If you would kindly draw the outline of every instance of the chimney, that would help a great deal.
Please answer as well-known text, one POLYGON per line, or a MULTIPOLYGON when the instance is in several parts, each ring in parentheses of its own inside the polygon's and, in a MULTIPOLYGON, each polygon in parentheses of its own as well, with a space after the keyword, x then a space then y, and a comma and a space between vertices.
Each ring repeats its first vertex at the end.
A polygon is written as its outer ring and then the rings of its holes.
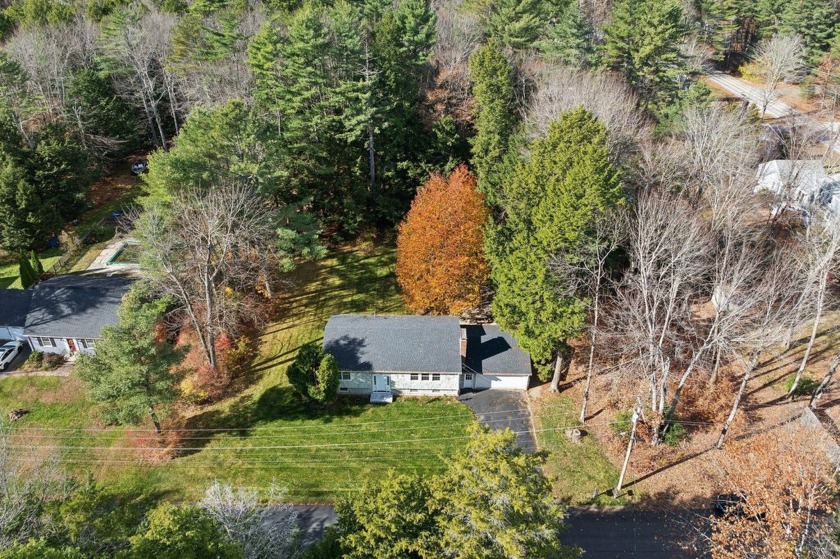
POLYGON ((460 330, 461 334, 460 339, 460 351, 462 362, 466 360, 467 352, 467 330, 465 327, 461 327, 460 330))

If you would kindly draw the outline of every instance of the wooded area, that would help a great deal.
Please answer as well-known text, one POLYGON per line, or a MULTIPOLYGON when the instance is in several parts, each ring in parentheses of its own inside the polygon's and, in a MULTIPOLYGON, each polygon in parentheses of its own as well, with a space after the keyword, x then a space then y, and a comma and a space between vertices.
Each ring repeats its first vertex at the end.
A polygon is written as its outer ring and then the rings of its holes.
MULTIPOLYGON (((759 388, 756 378, 788 351, 796 351, 797 367, 779 383, 778 405, 794 402, 816 409, 832 386, 840 352, 820 341, 837 326, 840 207, 834 205, 837 150, 840 85, 840 9, 830 0, 401 0, 393 3, 370 0, 11 0, 0 5, 0 251, 19 265, 25 288, 44 276, 36 252, 57 244, 93 206, 90 189, 129 161, 148 160, 136 202, 125 215, 139 244, 141 280, 125 300, 118 324, 105 330, 93 356, 80 358, 76 368, 105 425, 149 423, 174 457, 180 443, 163 440, 182 412, 234 398, 255 379, 259 335, 280 320, 302 288, 289 274, 348 242, 396 243, 396 279, 407 306, 416 313, 489 317, 517 339, 550 392, 579 390, 579 423, 567 428, 591 429, 604 420, 621 443, 623 466, 611 495, 624 498, 626 477, 642 444, 646 456, 712 433, 715 453, 739 503, 710 522, 700 545, 714 557, 829 557, 838 552, 833 478, 820 437, 747 437, 754 416, 743 413, 759 388), (753 104, 720 94, 706 77, 723 71, 755 84, 753 104), (788 167, 777 186, 760 188, 759 166, 778 159, 788 167), (785 90, 810 112, 769 121, 785 90), (796 469, 803 454, 815 459, 796 469), (777 455, 792 461, 779 470, 777 455)), ((466 443, 468 455, 482 459, 495 446, 513 463, 533 524, 507 517, 484 495, 470 494, 475 465, 454 457, 434 480, 392 476, 355 503, 343 502, 339 527, 323 542, 323 557, 468 557, 480 547, 486 557, 572 557, 556 540, 564 512, 548 501, 549 481, 524 473, 542 466, 545 457, 518 455, 509 439, 476 431, 466 443), (413 515, 398 526, 371 527, 377 507, 408 507, 413 515), (454 520, 467 509, 479 529, 492 524, 498 536, 486 542, 454 520), (394 529, 407 532, 397 541, 377 538, 394 529)), ((9 509, 27 530, 1 535, 11 558, 38 555, 41 544, 93 556, 158 557, 157 531, 177 522, 210 532, 227 521, 220 501, 254 501, 248 491, 218 486, 191 512, 156 508, 120 542, 77 540, 68 525, 49 538, 26 506, 9 509)), ((288 350, 287 380, 312 414, 335 404, 339 367, 310 339, 288 350)), ((286 557, 292 544, 263 535, 253 551, 234 532, 206 543, 220 556, 286 557)))

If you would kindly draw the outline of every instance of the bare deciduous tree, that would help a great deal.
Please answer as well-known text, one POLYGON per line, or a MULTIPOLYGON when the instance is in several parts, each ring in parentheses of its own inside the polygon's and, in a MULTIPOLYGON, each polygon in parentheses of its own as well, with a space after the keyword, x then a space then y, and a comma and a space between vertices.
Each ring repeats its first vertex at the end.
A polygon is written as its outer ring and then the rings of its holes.
POLYGON ((792 398, 798 387, 801 377, 805 370, 818 332, 824 310, 831 297, 828 287, 829 274, 836 262, 840 248, 840 217, 829 214, 825 215, 818 214, 817 221, 808 228, 808 234, 799 244, 804 250, 804 259, 803 266, 808 272, 802 289, 803 295, 800 299, 801 303, 813 309, 813 321, 810 334, 803 357, 788 394, 788 398, 792 398), (813 301, 808 300, 813 297, 813 301))
POLYGON ((215 343, 221 333, 235 334, 241 324, 248 309, 243 303, 242 291, 253 289, 256 279, 265 271, 264 258, 275 251, 277 212, 249 186, 223 181, 207 191, 187 191, 176 194, 170 204, 152 204, 137 220, 137 234, 143 247, 141 263, 153 285, 162 292, 172 295, 185 313, 197 333, 208 363, 214 370, 217 366, 215 343))
POLYGON ((692 302, 699 287, 707 281, 705 276, 710 265, 709 240, 705 227, 697 218, 696 214, 684 199, 663 190, 656 190, 640 194, 634 213, 627 222, 631 267, 617 288, 615 299, 611 302, 608 323, 616 346, 621 348, 624 369, 641 376, 640 380, 647 385, 650 409, 661 416, 665 413, 666 394, 674 362, 682 357, 685 336, 697 336, 686 327, 691 324, 692 302))
POLYGON ((634 151, 650 134, 649 125, 638 109, 638 98, 623 81, 613 75, 578 70, 558 65, 551 65, 538 70, 533 78, 535 87, 530 99, 526 119, 528 126, 534 137, 544 136, 550 123, 554 122, 564 112, 583 106, 603 121, 607 129, 611 158, 617 162, 634 151))
POLYGON ((756 48, 752 58, 756 66, 759 76, 762 80, 760 104, 759 108, 761 116, 764 116, 768 106, 775 99, 777 86, 784 80, 794 82, 802 78, 805 67, 803 46, 801 38, 797 35, 777 34, 763 42, 756 48))
POLYGON ((723 425, 717 444, 717 448, 723 448, 730 427, 738 412, 743 396, 762 355, 767 350, 780 343, 784 337, 798 298, 793 287, 802 280, 802 271, 785 251, 777 250, 773 256, 773 260, 766 266, 763 276, 747 299, 736 303, 745 307, 744 320, 740 321, 737 328, 729 332, 726 347, 735 359, 740 360, 743 371, 741 381, 729 414, 723 425))
POLYGON ((160 12, 155 9, 149 9, 141 13, 127 12, 124 20, 114 22, 103 30, 100 48, 101 56, 109 65, 115 80, 115 87, 119 94, 135 106, 143 110, 151 135, 157 145, 166 148, 166 139, 163 110, 168 105, 177 132, 179 121, 177 112, 179 108, 177 76, 165 70, 165 62, 171 49, 171 35, 177 20, 174 15, 160 12))
POLYGON ((273 486, 269 488, 268 499, 271 505, 260 505, 258 492, 240 488, 236 488, 216 482, 208 488, 200 505, 222 528, 229 538, 242 547, 244 559, 287 559, 295 556, 299 541, 298 513, 289 505, 282 503, 284 492, 278 490, 273 486))

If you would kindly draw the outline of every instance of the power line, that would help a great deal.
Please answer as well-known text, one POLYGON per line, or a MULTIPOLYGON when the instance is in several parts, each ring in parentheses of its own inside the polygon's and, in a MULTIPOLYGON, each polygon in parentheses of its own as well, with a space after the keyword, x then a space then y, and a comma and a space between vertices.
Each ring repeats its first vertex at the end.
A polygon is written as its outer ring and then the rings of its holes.
MULTIPOLYGON (((233 446, 220 447, 216 446, 204 447, 182 447, 178 446, 168 447, 85 446, 63 445, 20 445, 8 444, 5 448, 16 449, 69 450, 124 451, 146 451, 169 452, 179 451, 202 452, 273 450, 291 450, 359 447, 380 445, 413 444, 424 442, 431 442, 468 439, 470 434, 442 437, 420 438, 396 440, 368 441, 357 441, 334 443, 325 443, 294 445, 233 446)), ((621 422, 598 422, 600 423, 578 424, 522 431, 511 431, 517 435, 573 429, 621 424, 621 422)), ((713 425, 719 423, 693 422, 708 425, 713 425)))
MULTIPOLYGON (((164 429, 163 432, 213 432, 258 431, 275 431, 296 430, 310 428, 334 428, 338 426, 326 423, 321 425, 311 424, 277 427, 203 428, 177 429, 164 429)), ((362 425, 385 424, 436 420, 450 418, 466 418, 473 417, 466 411, 462 414, 455 414, 424 416, 413 418, 390 420, 383 420, 367 422, 347 422, 337 427, 346 426, 353 427, 362 425)), ((64 428, 32 426, 34 427, 13 427, 11 431, 21 430, 44 431, 74 431, 97 432, 111 432, 114 428, 90 428, 80 427, 74 428, 68 427, 64 428)), ((505 410, 482 413, 481 416, 490 415, 520 413, 528 413, 528 408, 518 408, 510 410, 505 410)), ((154 433, 154 429, 125 429, 126 432, 147 432, 154 433)))

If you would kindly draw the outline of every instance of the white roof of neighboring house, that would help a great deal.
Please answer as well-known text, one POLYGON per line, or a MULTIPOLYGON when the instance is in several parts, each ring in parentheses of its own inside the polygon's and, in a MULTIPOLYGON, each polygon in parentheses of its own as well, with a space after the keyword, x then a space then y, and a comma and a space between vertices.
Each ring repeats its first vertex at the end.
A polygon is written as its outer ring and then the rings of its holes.
POLYGON ((766 189, 779 194, 786 188, 792 191, 796 191, 800 195, 807 195, 817 192, 823 182, 831 179, 827 176, 822 160, 775 160, 760 165, 757 174, 758 189, 766 189))

